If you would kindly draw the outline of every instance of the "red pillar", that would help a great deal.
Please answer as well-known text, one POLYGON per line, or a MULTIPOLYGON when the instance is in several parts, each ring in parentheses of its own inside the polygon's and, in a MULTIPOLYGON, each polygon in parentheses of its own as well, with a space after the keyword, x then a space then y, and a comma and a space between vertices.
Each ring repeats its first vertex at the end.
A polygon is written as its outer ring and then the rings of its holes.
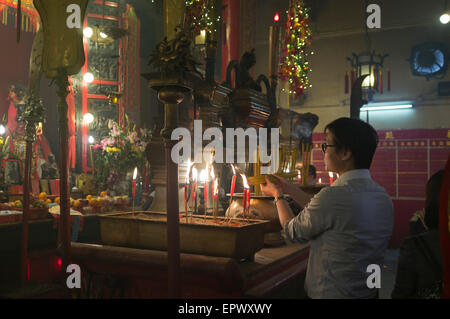
POLYGON ((226 77, 226 72, 228 64, 232 60, 240 60, 240 5, 241 0, 222 0, 222 5, 227 6, 223 13, 222 44, 222 80, 225 81, 226 77))

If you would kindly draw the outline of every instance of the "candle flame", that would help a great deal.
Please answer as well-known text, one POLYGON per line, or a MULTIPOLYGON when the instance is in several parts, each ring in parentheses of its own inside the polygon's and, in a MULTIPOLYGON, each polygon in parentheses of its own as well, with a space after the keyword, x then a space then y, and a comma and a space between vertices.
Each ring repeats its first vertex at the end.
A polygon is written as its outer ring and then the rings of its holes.
POLYGON ((192 170, 192 177, 194 182, 197 182, 198 177, 198 173, 196 168, 194 167, 192 170))
POLYGON ((214 195, 217 196, 218 194, 218 182, 217 178, 214 182, 214 195))
POLYGON ((333 178, 333 172, 329 172, 329 177, 333 178))
POLYGON ((215 178, 214 168, 212 165, 211 168, 210 175, 212 180, 216 179, 215 178))
POLYGON ((249 188, 250 188, 248 184, 246 176, 243 174, 241 174, 242 178, 243 178, 244 188, 248 189, 249 188))
POLYGON ((207 179, 207 175, 208 175, 206 170, 205 169, 201 171, 200 176, 200 180, 204 183, 206 183, 207 179))
POLYGON ((193 162, 191 162, 190 158, 187 163, 187 167, 186 180, 186 184, 189 184, 189 179, 191 168, 193 164, 193 162))
POLYGON ((133 178, 133 180, 136 180, 137 174, 137 166, 134 171, 133 178))
POLYGON ((233 165, 231 164, 232 169, 233 171, 233 175, 236 175, 236 171, 233 165))
POLYGON ((322 182, 322 179, 320 177, 319 179, 319 184, 323 183, 322 182))

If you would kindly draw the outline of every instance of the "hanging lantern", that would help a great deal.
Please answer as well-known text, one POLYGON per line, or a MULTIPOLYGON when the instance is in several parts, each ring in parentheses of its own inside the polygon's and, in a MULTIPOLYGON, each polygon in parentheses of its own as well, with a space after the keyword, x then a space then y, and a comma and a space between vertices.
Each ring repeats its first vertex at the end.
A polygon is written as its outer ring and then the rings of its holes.
POLYGON ((85 58, 83 44, 83 33, 82 24, 84 20, 88 0, 34 0, 34 4, 41 18, 44 35, 44 45, 42 67, 44 72, 48 78, 56 78, 60 74, 60 70, 64 68, 67 75, 74 75, 78 73, 85 62, 85 58), (71 24, 78 20, 80 26, 78 27, 71 24), (73 10, 68 10, 73 7, 73 10))
POLYGON ((354 52, 352 58, 347 58, 351 63, 352 67, 356 69, 356 79, 364 75, 369 75, 364 81, 361 86, 363 91, 368 97, 370 101, 375 93, 382 92, 381 81, 382 71, 384 60, 388 55, 388 54, 383 55, 377 54, 373 51, 372 53, 367 52, 356 55, 354 52))

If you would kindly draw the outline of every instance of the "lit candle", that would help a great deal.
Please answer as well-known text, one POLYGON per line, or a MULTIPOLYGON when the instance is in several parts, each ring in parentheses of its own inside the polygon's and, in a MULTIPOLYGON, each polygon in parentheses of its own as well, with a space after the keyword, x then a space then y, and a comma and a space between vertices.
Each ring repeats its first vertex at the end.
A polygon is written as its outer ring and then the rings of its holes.
POLYGON ((200 173, 200 178, 204 186, 204 212, 206 218, 207 209, 208 193, 208 182, 207 184, 208 178, 208 164, 206 168, 207 169, 202 170, 201 175, 200 173))
POLYGON ((133 218, 134 216, 134 205, 136 189, 136 184, 137 170, 137 166, 134 171, 133 178, 133 188, 132 192, 133 206, 133 218))
POLYGON ((236 181, 237 178, 235 169, 233 165, 231 164, 232 169, 233 171, 233 175, 231 187, 230 194, 230 207, 231 205, 231 204, 235 189, 236 181))
POLYGON ((214 171, 214 167, 212 165, 211 167, 211 172, 212 188, 212 192, 213 208, 213 212, 215 212, 216 199, 216 195, 217 181, 215 177, 214 171))
POLYGON ((184 201, 185 207, 185 216, 187 219, 187 214, 188 210, 187 207, 189 187, 189 181, 190 171, 192 163, 191 162, 189 158, 187 165, 187 171, 185 185, 184 201))
POLYGON ((298 171, 298 182, 300 185, 301 181, 301 173, 299 169, 298 171))
POLYGON ((219 180, 215 179, 213 187, 214 191, 213 192, 213 201, 214 217, 218 216, 217 215, 218 209, 218 181, 219 180))
POLYGON ((192 192, 192 202, 194 206, 194 215, 197 211, 197 200, 196 196, 197 184, 197 180, 198 176, 197 169, 194 167, 192 170, 193 187, 192 192))
POLYGON ((319 184, 322 184, 322 180, 323 179, 319 178, 319 184))
POLYGON ((333 182, 333 173, 331 172, 329 172, 329 184, 331 185, 333 182))
POLYGON ((250 188, 248 184, 247 179, 245 175, 241 174, 241 175, 243 179, 244 188, 243 199, 243 213, 245 218, 247 216, 247 212, 249 212, 250 200, 250 188))

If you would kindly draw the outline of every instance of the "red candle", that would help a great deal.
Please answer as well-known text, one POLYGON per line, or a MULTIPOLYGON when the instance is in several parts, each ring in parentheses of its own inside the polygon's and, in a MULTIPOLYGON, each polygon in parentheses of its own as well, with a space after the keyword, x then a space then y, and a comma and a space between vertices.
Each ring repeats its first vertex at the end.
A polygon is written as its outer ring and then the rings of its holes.
POLYGON ((208 166, 207 164, 205 171, 204 169, 201 173, 201 180, 203 181, 204 185, 204 208, 205 218, 206 216, 207 211, 208 193, 208 166))
POLYGON ((244 218, 246 214, 247 198, 247 190, 248 189, 244 188, 243 195, 243 214, 244 218))
POLYGON ((250 208, 251 191, 250 189, 249 189, 247 189, 247 207, 246 207, 247 209, 246 216, 249 216, 250 208))
POLYGON ((213 194, 213 205, 214 217, 216 217, 218 210, 218 182, 216 178, 215 181, 213 185, 214 189, 213 194))
POLYGON ((206 181, 204 184, 204 203, 205 215, 206 217, 207 210, 208 194, 208 184, 206 181))
POLYGON ((241 174, 241 175, 243 179, 244 188, 243 201, 243 210, 244 218, 247 214, 247 210, 249 210, 250 200, 250 188, 248 184, 247 179, 245 175, 241 174))
POLYGON ((135 199, 136 185, 137 170, 137 166, 134 171, 133 178, 133 182, 132 199, 132 204, 133 218, 134 216, 134 203, 135 199))
POLYGON ((215 208, 215 202, 216 186, 216 180, 214 171, 214 167, 212 165, 211 168, 211 172, 212 188, 212 193, 213 207, 213 211, 215 208))
POLYGON ((133 178, 133 190, 132 195, 134 201, 136 190, 136 184, 137 170, 137 166, 134 171, 133 178))
POLYGON ((185 188, 184 200, 185 208, 185 216, 187 219, 187 211, 188 211, 187 207, 188 195, 189 185, 187 184, 186 183, 185 188))
POLYGON ((194 167, 192 170, 193 185, 192 194, 192 202, 194 206, 194 212, 196 212, 196 198, 197 180, 197 169, 194 167))
POLYGON ((236 182, 237 177, 235 174, 232 179, 232 183, 231 187, 230 196, 232 198, 234 194, 236 182))

